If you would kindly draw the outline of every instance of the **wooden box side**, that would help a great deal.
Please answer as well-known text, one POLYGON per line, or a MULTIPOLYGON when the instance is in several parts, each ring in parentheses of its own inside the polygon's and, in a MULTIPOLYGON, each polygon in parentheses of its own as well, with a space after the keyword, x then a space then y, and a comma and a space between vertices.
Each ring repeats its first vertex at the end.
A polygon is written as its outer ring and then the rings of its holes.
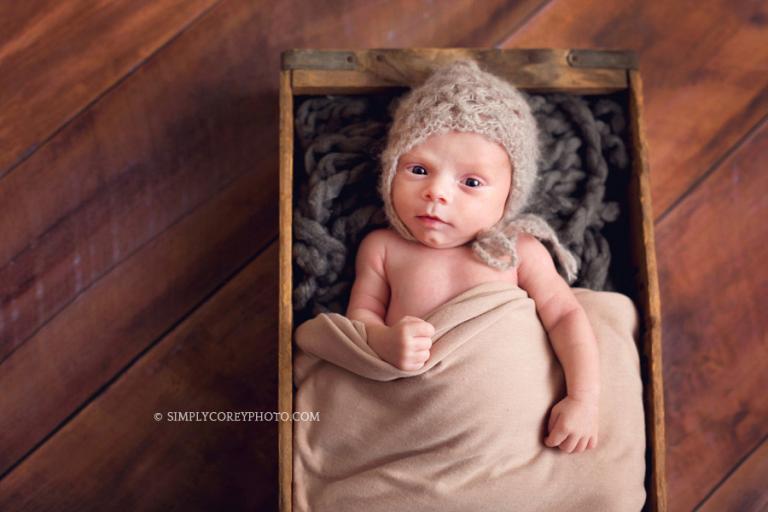
POLYGON ((292 88, 295 94, 319 95, 324 94, 363 94, 401 87, 409 87, 424 80, 438 66, 460 58, 473 58, 489 71, 508 80, 521 89, 534 89, 541 92, 561 91, 576 94, 603 94, 627 89, 627 69, 636 66, 636 59, 633 52, 621 51, 601 51, 570 49, 494 49, 450 48, 444 49, 416 48, 412 49, 327 50, 291 50, 283 53, 282 68, 293 70, 292 88))
POLYGON ((631 250, 634 258, 633 267, 637 269, 637 287, 641 313, 641 356, 644 360, 644 394, 648 449, 650 453, 650 483, 649 502, 646 507, 655 512, 666 512, 667 506, 665 459, 665 432, 661 332, 661 311, 656 259, 647 148, 642 121, 643 102, 641 77, 638 70, 628 70, 630 127, 633 153, 633 166, 628 197, 631 223, 634 230, 631 250))
MULTIPOLYGON (((540 92, 565 92, 573 94, 604 94, 628 90, 631 137, 634 157, 628 200, 632 233, 633 268, 637 269, 638 304, 641 310, 641 353, 647 363, 643 370, 647 436, 650 462, 650 486, 646 510, 667 511, 663 390, 661 358, 661 339, 660 304, 656 264, 647 151, 642 129, 642 89, 635 57, 631 52, 609 52, 582 50, 536 49, 514 50, 460 49, 420 49, 386 50, 295 50, 284 52, 280 86, 280 305, 278 362, 279 370, 278 408, 282 412, 293 413, 292 330, 292 268, 293 148, 293 95, 362 94, 405 87, 416 83, 445 61, 469 56, 484 62, 486 68, 503 77, 522 89, 534 89, 540 92)), ((280 511, 292 511, 292 422, 279 422, 279 459, 280 511)))
MULTIPOLYGON (((280 75, 279 106, 280 110, 279 121, 280 130, 279 139, 280 154, 279 181, 279 272, 278 377, 278 410, 281 414, 286 412, 290 415, 293 411, 293 383, 292 350, 293 314, 292 299, 292 229, 294 132, 293 127, 293 92, 291 86, 291 70, 282 70, 280 75)), ((279 511, 290 512, 292 508, 292 421, 282 421, 278 421, 278 457, 279 511)))

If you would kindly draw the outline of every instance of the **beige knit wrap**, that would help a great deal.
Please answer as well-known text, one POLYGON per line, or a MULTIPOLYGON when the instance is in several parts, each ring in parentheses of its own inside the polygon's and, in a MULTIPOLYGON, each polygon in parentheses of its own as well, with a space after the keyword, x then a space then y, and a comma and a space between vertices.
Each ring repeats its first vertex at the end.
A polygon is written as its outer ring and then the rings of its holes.
POLYGON ((539 155, 538 132, 536 121, 526 100, 515 87, 506 81, 481 69, 475 60, 458 60, 435 70, 427 80, 404 96, 395 110, 386 145, 381 155, 382 171, 379 183, 379 189, 390 225, 405 239, 415 241, 413 236, 394 210, 391 197, 392 185, 400 156, 433 135, 452 131, 477 133, 502 146, 509 156, 512 168, 512 179, 503 217, 493 226, 479 233, 471 244, 475 255, 482 261, 493 268, 504 269, 517 265, 516 239, 519 232, 525 232, 550 243, 570 283, 576 279, 578 264, 576 259, 559 241, 556 234, 543 218, 530 213, 522 214, 536 182, 539 155))

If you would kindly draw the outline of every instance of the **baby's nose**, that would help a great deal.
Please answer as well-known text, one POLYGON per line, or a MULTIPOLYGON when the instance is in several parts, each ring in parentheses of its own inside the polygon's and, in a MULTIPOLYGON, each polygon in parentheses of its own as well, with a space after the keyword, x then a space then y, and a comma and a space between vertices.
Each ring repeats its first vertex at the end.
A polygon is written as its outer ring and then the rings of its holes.
POLYGON ((432 180, 424 190, 424 198, 429 201, 445 203, 450 199, 450 193, 447 185, 439 180, 432 180))

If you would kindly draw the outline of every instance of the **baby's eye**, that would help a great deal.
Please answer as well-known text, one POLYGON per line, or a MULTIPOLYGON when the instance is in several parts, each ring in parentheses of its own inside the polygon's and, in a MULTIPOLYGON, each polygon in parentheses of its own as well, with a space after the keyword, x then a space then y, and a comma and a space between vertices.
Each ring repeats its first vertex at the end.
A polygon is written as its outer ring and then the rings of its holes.
POLYGON ((464 181, 466 185, 472 188, 475 188, 481 186, 481 182, 478 179, 474 178, 468 178, 464 181))
POLYGON ((411 171, 413 174, 422 175, 426 175, 426 169, 419 165, 413 165, 415 166, 411 167, 411 171))

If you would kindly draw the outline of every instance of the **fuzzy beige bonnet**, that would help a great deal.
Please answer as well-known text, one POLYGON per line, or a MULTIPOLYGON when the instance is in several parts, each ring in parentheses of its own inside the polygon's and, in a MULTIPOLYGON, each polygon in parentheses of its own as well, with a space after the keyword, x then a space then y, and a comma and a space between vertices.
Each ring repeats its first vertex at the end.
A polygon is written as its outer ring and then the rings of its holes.
POLYGON ((395 110, 386 145, 381 155, 382 170, 379 187, 387 218, 394 229, 407 240, 416 240, 395 212, 391 199, 392 185, 400 156, 427 139, 430 135, 452 131, 477 133, 502 146, 509 156, 512 168, 511 185, 503 216, 497 224, 478 234, 472 244, 473 251, 480 260, 493 268, 504 269, 517 265, 516 239, 518 232, 525 232, 551 243, 569 282, 575 280, 578 264, 573 255, 560 244, 555 233, 542 217, 531 214, 522 214, 536 183, 539 150, 537 125, 528 103, 516 88, 506 81, 481 69, 475 60, 458 60, 439 68, 421 85, 413 89, 401 99, 395 110))

